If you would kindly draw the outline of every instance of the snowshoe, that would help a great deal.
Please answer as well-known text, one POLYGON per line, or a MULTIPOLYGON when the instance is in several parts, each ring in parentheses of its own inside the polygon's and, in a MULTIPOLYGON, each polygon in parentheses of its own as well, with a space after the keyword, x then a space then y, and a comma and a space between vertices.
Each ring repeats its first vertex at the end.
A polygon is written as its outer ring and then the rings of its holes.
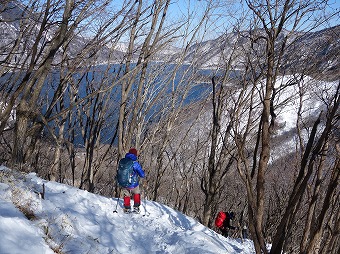
POLYGON ((129 208, 128 208, 123 208, 123 212, 127 214, 132 212, 131 211, 129 208))
POLYGON ((140 208, 138 207, 134 207, 133 213, 140 213, 140 208))

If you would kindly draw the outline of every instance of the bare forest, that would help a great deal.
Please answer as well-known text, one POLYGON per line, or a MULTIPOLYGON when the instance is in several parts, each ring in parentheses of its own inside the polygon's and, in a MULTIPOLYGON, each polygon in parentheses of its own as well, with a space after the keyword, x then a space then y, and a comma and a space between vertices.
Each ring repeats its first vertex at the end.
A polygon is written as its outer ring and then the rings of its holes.
POLYGON ((2 0, 0 6, 0 164, 26 172, 35 172, 43 178, 67 184, 110 197, 116 197, 120 194, 115 181, 117 163, 132 146, 139 150, 139 161, 146 173, 146 178, 142 180, 142 198, 163 203, 195 218, 203 224, 214 229, 214 220, 220 210, 234 210, 238 228, 248 227, 257 253, 340 253, 340 214, 339 197, 340 151, 339 110, 340 100, 339 61, 340 15, 334 1, 254 0, 238 1, 216 0, 82 0, 2 0))

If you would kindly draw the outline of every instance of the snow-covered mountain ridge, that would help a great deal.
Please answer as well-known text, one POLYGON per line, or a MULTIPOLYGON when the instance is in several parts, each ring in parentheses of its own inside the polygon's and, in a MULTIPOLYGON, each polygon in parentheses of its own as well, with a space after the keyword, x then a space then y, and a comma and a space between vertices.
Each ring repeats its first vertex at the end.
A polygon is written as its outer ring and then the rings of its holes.
MULTIPOLYGON (((340 64, 338 55, 340 50, 338 40, 340 32, 340 25, 313 32, 293 32, 290 36, 287 42, 287 48, 282 63, 282 72, 301 72, 306 69, 311 73, 314 71, 327 71, 326 75, 338 76, 340 64)), ((241 68, 239 65, 244 55, 243 49, 251 47, 250 35, 257 33, 261 34, 264 31, 240 31, 238 32, 228 32, 214 39, 198 42, 190 46, 184 57, 185 63, 189 64, 193 63, 197 66, 204 68, 214 68, 223 66, 223 59, 232 54, 237 56, 233 59, 235 69, 241 68)), ((6 52, 10 52, 13 45, 20 32, 20 20, 24 17, 35 15, 31 13, 24 16, 24 11, 20 4, 13 1, 8 9, 3 10, 3 6, 0 3, 0 26, 1 30, 0 47, 6 52)), ((104 43, 98 50, 96 64, 110 64, 114 63, 125 56, 129 42, 104 43)), ((175 62, 179 59, 185 50, 169 44, 156 49, 155 53, 152 57, 153 61, 164 61, 175 62)), ((67 51, 70 58, 76 58, 90 42, 90 37, 80 34, 74 36, 70 41, 67 51)), ((48 31, 43 32, 45 39, 41 39, 41 44, 53 37, 56 27, 51 26, 48 31)), ((289 31, 284 30, 280 34, 278 40, 278 44, 282 43, 289 31)), ((138 58, 138 54, 140 45, 136 45, 133 62, 138 58)), ((29 55, 30 51, 28 46, 26 51, 24 45, 22 45, 25 55, 29 55)), ((55 61, 59 61, 63 52, 61 50, 57 55, 55 61)), ((30 33, 38 33, 38 27, 30 33)), ((29 45, 34 43, 33 39, 27 43, 29 45)), ((264 45, 264 39, 259 43, 264 45)), ((25 22, 29 22, 28 18, 25 22)))
POLYGON ((0 253, 24 254, 73 253, 71 254, 98 253, 102 254, 109 253, 135 254, 170 253, 177 254, 190 253, 200 254, 237 253, 255 253, 252 242, 248 240, 225 238, 191 218, 180 213, 162 204, 143 199, 141 214, 123 214, 122 209, 122 199, 110 198, 97 195, 66 185, 41 179, 35 173, 25 174, 0 166, 0 201, 1 205, 0 216, 0 253), (118 213, 113 213, 117 206, 118 213), (43 199, 43 186, 45 190, 43 199))

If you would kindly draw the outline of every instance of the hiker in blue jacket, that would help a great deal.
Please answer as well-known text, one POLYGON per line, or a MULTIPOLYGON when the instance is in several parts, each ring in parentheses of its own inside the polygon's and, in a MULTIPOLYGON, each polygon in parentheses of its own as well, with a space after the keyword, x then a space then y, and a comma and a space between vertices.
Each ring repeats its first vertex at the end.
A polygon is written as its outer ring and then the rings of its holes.
POLYGON ((132 173, 129 185, 126 187, 122 187, 122 191, 124 198, 124 212, 126 213, 130 212, 131 206, 130 200, 132 195, 133 195, 134 205, 134 210, 132 211, 139 213, 140 209, 139 208, 141 203, 140 194, 139 181, 139 177, 143 178, 145 177, 145 173, 142 168, 142 167, 137 160, 137 156, 138 152, 135 148, 131 148, 127 154, 126 153, 125 158, 130 158, 133 162, 133 173, 132 173))

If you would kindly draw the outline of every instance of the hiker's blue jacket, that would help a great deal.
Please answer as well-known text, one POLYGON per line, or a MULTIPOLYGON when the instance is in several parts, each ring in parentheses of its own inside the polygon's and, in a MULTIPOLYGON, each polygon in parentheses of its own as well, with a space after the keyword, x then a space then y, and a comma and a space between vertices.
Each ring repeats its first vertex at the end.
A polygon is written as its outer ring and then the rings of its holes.
POLYGON ((143 178, 145 177, 145 173, 142 168, 140 164, 137 161, 137 156, 131 153, 127 153, 125 156, 125 158, 129 158, 129 159, 133 160, 133 166, 134 172, 132 176, 131 183, 127 188, 130 189, 132 189, 138 186, 139 184, 139 177, 143 178))

